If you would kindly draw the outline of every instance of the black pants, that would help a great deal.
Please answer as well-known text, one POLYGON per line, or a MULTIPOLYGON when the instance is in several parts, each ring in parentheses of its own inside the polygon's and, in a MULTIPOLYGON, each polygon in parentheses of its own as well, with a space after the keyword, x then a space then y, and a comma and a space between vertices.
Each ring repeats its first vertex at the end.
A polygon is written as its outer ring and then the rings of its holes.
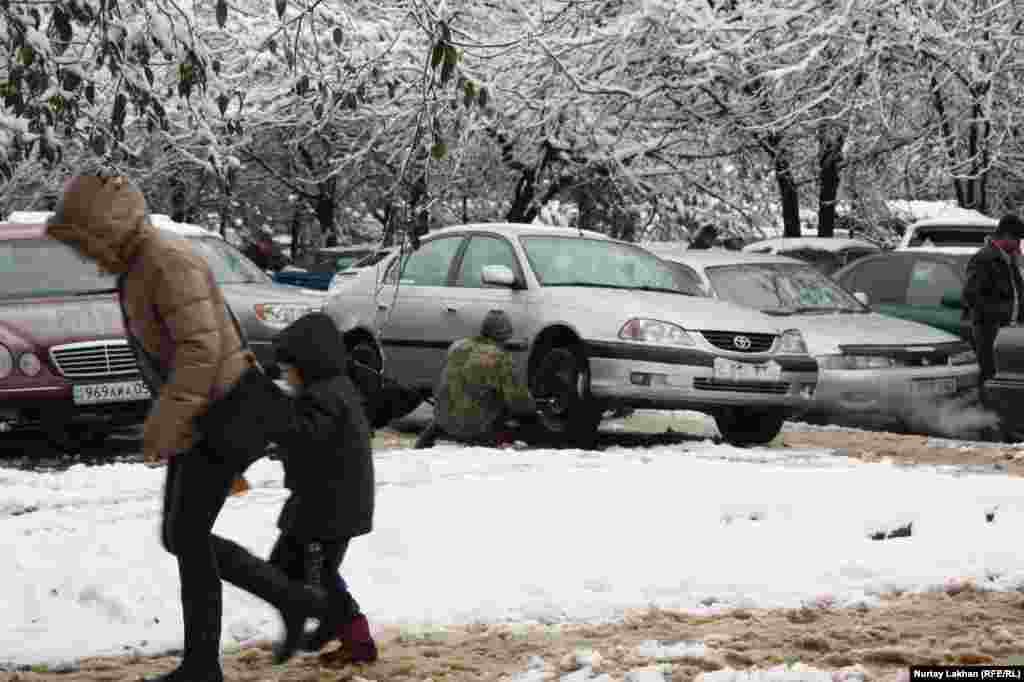
POLYGON ((328 596, 328 605, 331 620, 339 624, 347 622, 360 613, 360 607, 349 591, 346 583, 339 573, 349 542, 349 538, 338 538, 315 540, 297 537, 283 532, 274 545, 269 558, 269 563, 284 573, 290 580, 324 588, 328 596))
POLYGON ((209 457, 201 446, 191 451, 177 455, 168 463, 165 484, 161 536, 164 547, 177 558, 184 627, 184 650, 182 666, 197 671, 219 670, 219 655, 222 614, 222 587, 213 540, 212 529, 228 495, 234 474, 224 463, 209 457))
POLYGON ((995 375, 994 345, 1000 328, 997 324, 976 323, 972 324, 973 342, 980 370, 979 380, 980 396, 983 403, 985 399, 984 383, 995 375))

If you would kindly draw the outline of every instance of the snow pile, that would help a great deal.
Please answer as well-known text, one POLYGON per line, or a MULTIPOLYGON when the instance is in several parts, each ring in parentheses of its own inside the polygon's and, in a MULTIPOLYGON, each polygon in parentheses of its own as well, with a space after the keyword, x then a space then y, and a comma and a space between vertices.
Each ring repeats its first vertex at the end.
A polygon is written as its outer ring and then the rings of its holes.
MULTIPOLYGON (((885 592, 944 591, 950 578, 971 582, 975 589, 1014 590, 1024 585, 1024 557, 1017 550, 1024 511, 1021 479, 968 473, 957 478, 934 468, 910 469, 858 462, 823 449, 737 448, 707 441, 642 449, 511 451, 443 445, 426 451, 396 449, 377 452, 378 499, 374 533, 352 541, 343 573, 373 623, 429 634, 463 623, 547 624, 607 621, 650 606, 703 613, 724 608, 797 608, 824 598, 833 605, 872 604, 885 592), (894 532, 912 521, 909 535, 894 532)), ((163 471, 138 464, 112 464, 48 473, 0 470, 0 599, 5 617, 0 624, 0 662, 32 663, 114 653, 156 653, 182 645, 177 566, 157 541, 163 471)), ((286 494, 279 463, 262 459, 246 473, 253 489, 228 501, 215 529, 265 557, 276 537, 275 520, 286 494)), ((225 591, 223 645, 229 647, 281 633, 273 608, 230 586, 225 591)))

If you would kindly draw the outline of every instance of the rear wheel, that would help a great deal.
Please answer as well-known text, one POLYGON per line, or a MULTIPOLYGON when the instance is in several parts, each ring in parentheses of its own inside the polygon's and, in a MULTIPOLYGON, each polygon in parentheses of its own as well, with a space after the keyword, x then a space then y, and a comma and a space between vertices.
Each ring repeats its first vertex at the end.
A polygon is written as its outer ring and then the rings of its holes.
POLYGON ((744 407, 725 409, 715 415, 716 424, 724 440, 730 444, 742 446, 749 445, 761 445, 771 442, 779 433, 786 417, 785 411, 771 408, 751 408, 744 407))
POLYGON ((589 394, 590 376, 587 362, 580 349, 566 346, 557 346, 544 351, 531 378, 531 393, 537 399, 541 423, 557 441, 578 447, 593 447, 603 412, 589 394))

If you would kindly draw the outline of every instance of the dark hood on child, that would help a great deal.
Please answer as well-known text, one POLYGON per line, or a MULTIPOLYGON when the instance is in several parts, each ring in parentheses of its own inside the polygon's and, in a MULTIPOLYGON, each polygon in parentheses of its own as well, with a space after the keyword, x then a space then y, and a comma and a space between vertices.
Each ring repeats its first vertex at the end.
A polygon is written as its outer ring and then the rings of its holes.
POLYGON ((304 383, 309 384, 347 373, 349 361, 343 337, 334 322, 327 314, 320 312, 313 312, 302 317, 278 334, 274 342, 277 359, 293 365, 300 371, 304 383))

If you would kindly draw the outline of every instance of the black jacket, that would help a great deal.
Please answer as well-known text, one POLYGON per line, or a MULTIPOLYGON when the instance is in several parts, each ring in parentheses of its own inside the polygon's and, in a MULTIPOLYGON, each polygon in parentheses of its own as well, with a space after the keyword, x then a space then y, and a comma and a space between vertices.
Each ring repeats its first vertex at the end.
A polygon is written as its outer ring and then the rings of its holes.
POLYGON ((1024 312, 1024 282, 1019 269, 1010 267, 1006 261, 1006 257, 996 246, 989 244, 978 251, 969 261, 962 297, 966 317, 974 324, 1001 326, 1010 323, 1014 297, 1012 281, 1016 283, 1019 298, 1018 305, 1019 311, 1024 312))
POLYGON ((370 427, 363 409, 360 393, 346 374, 348 360, 343 340, 332 320, 323 313, 311 313, 298 320, 280 333, 274 343, 278 357, 295 365, 303 376, 304 388, 296 397, 283 399, 280 414, 276 415, 273 439, 281 446, 286 485, 292 492, 282 511, 278 524, 283 533, 307 539, 325 539, 357 536, 371 532, 374 508, 375 486, 370 427))

